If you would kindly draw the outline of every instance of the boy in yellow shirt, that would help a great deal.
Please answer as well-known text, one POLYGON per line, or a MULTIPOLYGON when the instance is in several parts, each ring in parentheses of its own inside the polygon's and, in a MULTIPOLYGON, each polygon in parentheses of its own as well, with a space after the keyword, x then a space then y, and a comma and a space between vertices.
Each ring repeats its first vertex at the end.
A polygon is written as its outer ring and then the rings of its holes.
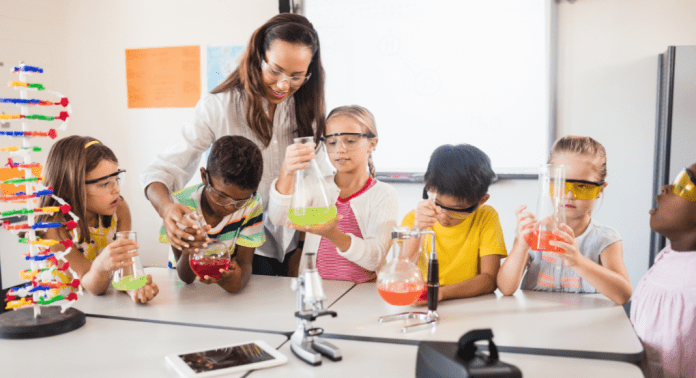
MULTIPOLYGON (((501 258, 507 255, 502 230, 496 210, 485 204, 490 196, 487 191, 494 177, 489 158, 482 150, 464 143, 463 145, 444 145, 437 148, 432 154, 424 179, 423 201, 419 203, 416 209, 408 213, 402 222, 402 226, 419 230, 432 229, 436 236, 436 250, 438 255, 440 279, 439 300, 470 297, 493 292, 496 288, 496 280, 501 258)), ((427 261, 431 247, 430 234, 417 240, 407 240, 406 246, 408 253, 412 260, 419 258, 419 268, 427 278, 427 261), (422 250, 419 256, 419 245, 422 250)))

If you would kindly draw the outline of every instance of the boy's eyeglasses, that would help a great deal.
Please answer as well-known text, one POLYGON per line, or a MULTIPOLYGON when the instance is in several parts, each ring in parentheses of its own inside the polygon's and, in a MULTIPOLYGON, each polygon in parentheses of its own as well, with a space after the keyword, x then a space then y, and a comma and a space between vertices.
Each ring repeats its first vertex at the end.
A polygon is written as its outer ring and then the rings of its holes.
POLYGON ((676 177, 672 185, 672 192, 677 195, 691 202, 696 201, 696 179, 693 174, 688 168, 684 168, 676 177))
MULTIPOLYGON (((589 200, 594 199, 598 197, 602 187, 605 181, 596 182, 580 180, 565 179, 565 191, 563 192, 563 196, 568 193, 568 190, 572 192, 574 197, 579 200, 589 200)), ((552 182, 549 191, 551 196, 554 196, 554 186, 552 182)))
POLYGON ((232 198, 218 190, 214 188, 210 181, 209 174, 206 170, 206 182, 205 191, 209 194, 209 198, 219 206, 226 207, 234 204, 236 209, 240 209, 244 207, 254 199, 257 193, 255 191, 249 198, 240 200, 236 200, 232 198))
POLYGON ((125 180, 125 174, 126 170, 120 169, 113 173, 96 179, 90 180, 85 181, 85 185, 93 185, 98 190, 104 192, 112 193, 116 185, 117 186, 121 186, 125 180))
POLYGON ((279 83, 286 80, 291 88, 299 88, 311 77, 311 73, 304 77, 290 77, 274 69, 264 60, 262 60, 262 66, 261 64, 262 71, 275 80, 279 83))
POLYGON ((324 141, 328 153, 329 152, 335 152, 338 148, 338 144, 340 143, 346 151, 351 151, 359 148, 362 138, 367 138, 369 139, 377 137, 373 134, 369 133, 335 133, 326 136, 320 137, 320 141, 324 141))
MULTIPOLYGON (((446 207, 441 205, 436 202, 436 195, 432 194, 432 199, 435 204, 445 211, 442 211, 451 218, 455 219, 459 219, 461 220, 466 219, 475 211, 478 206, 478 203, 470 207, 463 209, 458 209, 446 207)), ((429 194, 426 187, 423 190, 423 199, 426 200, 430 199, 429 194)))

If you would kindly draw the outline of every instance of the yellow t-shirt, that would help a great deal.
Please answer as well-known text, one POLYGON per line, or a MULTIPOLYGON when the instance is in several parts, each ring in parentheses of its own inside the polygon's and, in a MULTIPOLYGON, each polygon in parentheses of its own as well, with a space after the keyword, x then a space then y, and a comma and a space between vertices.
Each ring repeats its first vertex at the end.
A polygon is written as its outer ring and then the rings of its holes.
MULTIPOLYGON (((494 254, 507 256, 502 230, 496 210, 488 205, 482 205, 460 224, 452 227, 444 227, 437 222, 432 228, 436 236, 436 247, 439 263, 439 271, 440 285, 444 286, 458 283, 474 277, 480 273, 479 262, 480 257, 494 254)), ((430 235, 425 235, 420 258, 418 265, 425 279, 427 279, 427 263, 431 248, 430 235)), ((415 220, 415 209, 406 215, 402 223, 404 227, 412 228, 415 220)))

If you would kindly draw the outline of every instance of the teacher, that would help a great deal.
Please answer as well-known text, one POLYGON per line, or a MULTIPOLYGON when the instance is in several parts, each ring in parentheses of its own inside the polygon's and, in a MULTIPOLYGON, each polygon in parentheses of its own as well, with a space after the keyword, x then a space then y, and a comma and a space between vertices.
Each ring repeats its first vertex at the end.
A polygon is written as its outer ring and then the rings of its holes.
MULTIPOLYGON (((165 152, 160 154, 141 174, 140 179, 146 195, 164 222, 164 227, 172 247, 186 251, 203 245, 201 234, 191 243, 191 237, 196 236, 178 229, 177 223, 193 225, 184 215, 192 210, 171 200, 170 193, 184 188, 197 169, 202 154, 219 138, 226 135, 245 136, 260 147, 263 159, 263 175, 258 189, 264 203, 263 221, 266 242, 255 250, 252 273, 268 275, 296 275, 301 253, 297 253, 298 233, 291 229, 272 225, 267 216, 270 182, 279 175, 287 148, 296 137, 315 136, 315 140, 322 136, 325 126, 324 73, 321 62, 318 36, 311 23, 301 15, 285 13, 272 18, 254 32, 237 68, 228 78, 200 100, 196 106, 194 120, 183 127, 181 138, 165 152)), ((324 149, 320 148, 316 153, 318 163, 326 175, 330 172, 324 149)))

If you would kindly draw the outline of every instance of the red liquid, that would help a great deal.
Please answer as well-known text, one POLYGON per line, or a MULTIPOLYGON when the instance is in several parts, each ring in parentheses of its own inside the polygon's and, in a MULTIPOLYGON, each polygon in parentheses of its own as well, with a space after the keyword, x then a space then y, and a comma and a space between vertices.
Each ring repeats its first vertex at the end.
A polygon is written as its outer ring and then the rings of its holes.
POLYGON ((554 252, 559 253, 563 253, 566 251, 559 247, 552 246, 548 243, 552 240, 564 242, 566 241, 562 238, 554 234, 550 231, 536 231, 533 233, 525 236, 525 240, 530 246, 533 250, 542 251, 554 252))
POLYGON ((424 285, 422 283, 418 284, 414 283, 398 282, 394 282, 392 283, 378 286, 378 292, 385 302, 393 305, 400 306, 410 305, 416 301, 423 290, 424 285))
POLYGON ((190 260, 190 265, 192 269, 199 277, 204 278, 206 275, 212 278, 218 279, 222 274, 219 269, 227 270, 230 264, 230 260, 225 259, 213 258, 204 258, 197 260, 190 260))

